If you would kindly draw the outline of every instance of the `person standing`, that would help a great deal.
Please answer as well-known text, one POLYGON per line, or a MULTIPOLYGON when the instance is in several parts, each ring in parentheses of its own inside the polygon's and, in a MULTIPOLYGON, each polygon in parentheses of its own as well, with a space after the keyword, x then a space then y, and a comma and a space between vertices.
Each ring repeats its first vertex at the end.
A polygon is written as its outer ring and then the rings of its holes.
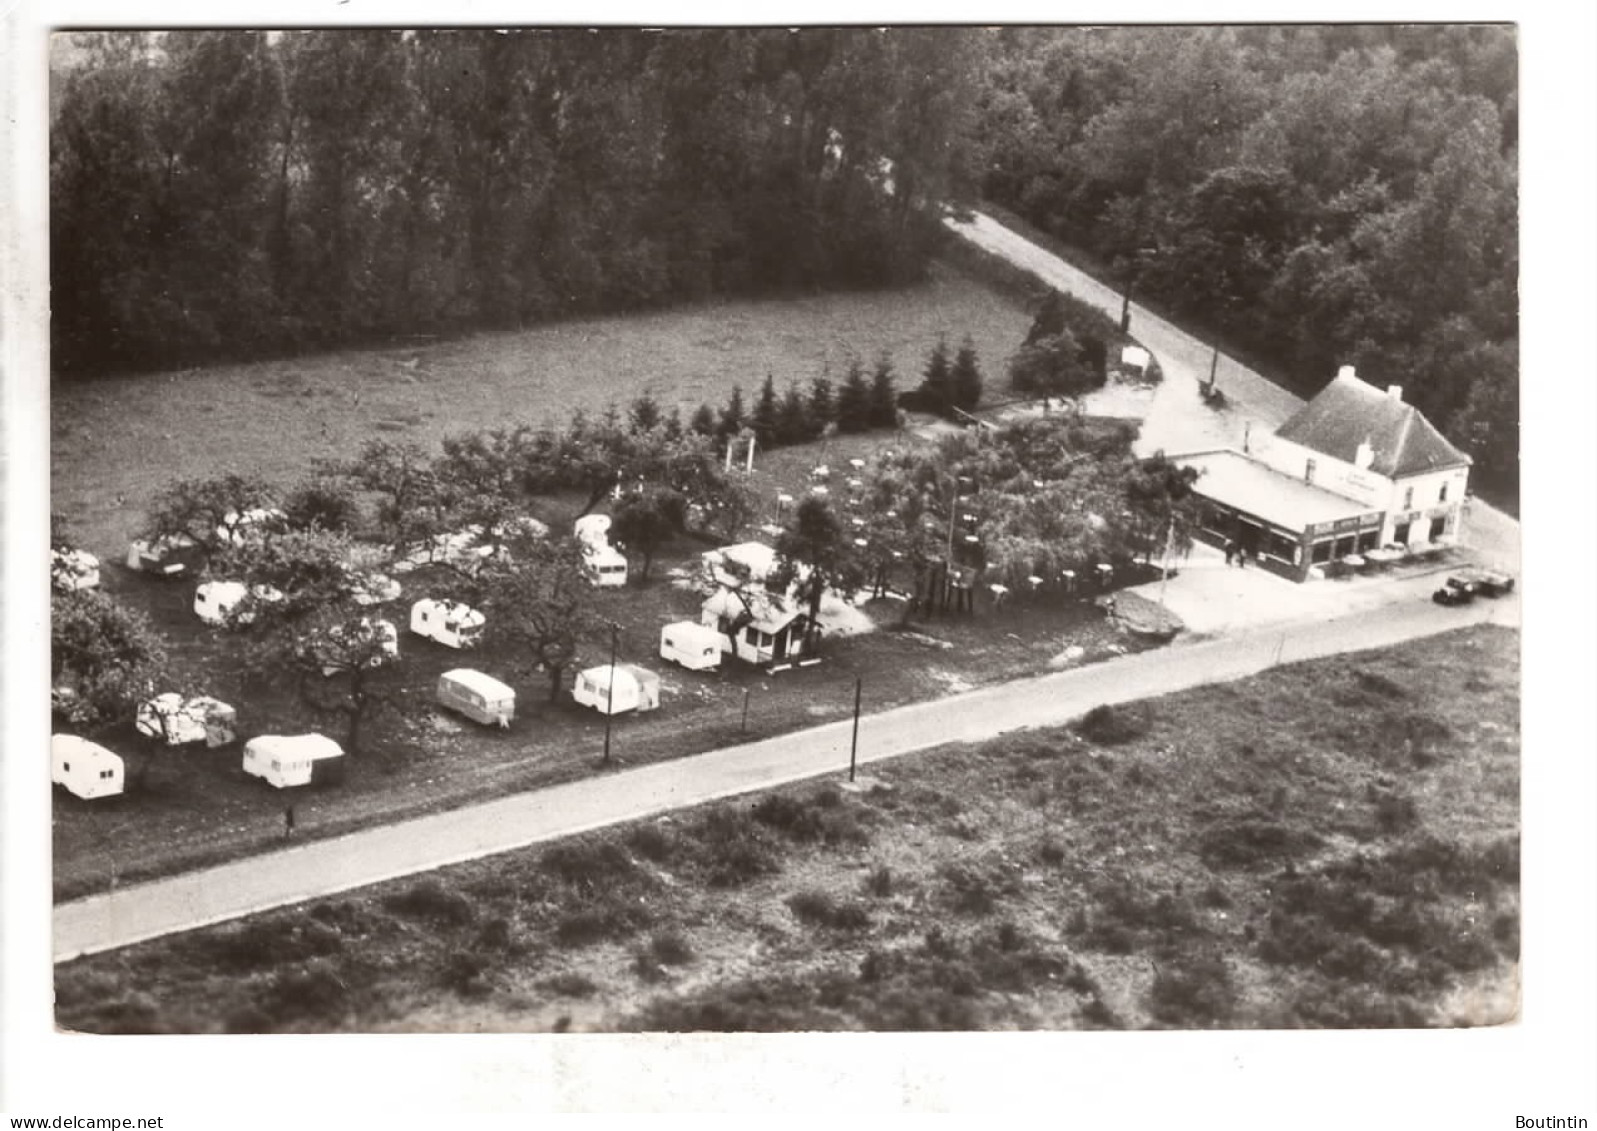
POLYGON ((1233 563, 1233 558, 1236 552, 1236 544, 1234 540, 1228 538, 1225 543, 1224 547, 1225 559, 1225 564, 1230 567, 1233 563))
POLYGON ((294 807, 291 803, 285 808, 284 815, 284 838, 289 840, 293 836, 296 825, 296 819, 294 807))

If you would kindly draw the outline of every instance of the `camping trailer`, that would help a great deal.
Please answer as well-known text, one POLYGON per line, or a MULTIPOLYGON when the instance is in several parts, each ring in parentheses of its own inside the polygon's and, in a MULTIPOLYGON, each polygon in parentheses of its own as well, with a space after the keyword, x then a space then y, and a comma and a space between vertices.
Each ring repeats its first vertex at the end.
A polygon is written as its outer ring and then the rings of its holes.
POLYGON ((197 565, 202 553, 194 539, 183 533, 151 539, 139 539, 130 543, 125 566, 131 570, 150 573, 167 578, 187 576, 197 565))
POLYGON ((628 563, 626 557, 609 544, 599 545, 588 544, 584 547, 582 568, 584 574, 592 585, 599 588, 625 586, 628 574, 628 563))
POLYGON ((293 736, 262 735, 250 740, 244 747, 242 767, 246 773, 259 777, 278 788, 306 785, 312 782, 316 765, 343 756, 343 750, 336 742, 318 733, 293 736))
POLYGON ((463 603, 429 599, 418 600, 411 608, 410 631, 456 649, 473 648, 480 640, 485 623, 484 615, 463 603))
POLYGON ((437 698, 439 703, 480 723, 507 727, 514 717, 515 693, 511 687, 484 673, 470 669, 456 669, 441 674, 437 686, 437 698))
POLYGON ((808 651, 807 616, 795 602, 761 589, 740 589, 721 588, 704 601, 699 622, 719 633, 722 651, 756 665, 776 664, 797 659, 808 651))
POLYGON ((61 785, 77 797, 87 800, 116 795, 123 793, 125 775, 123 759, 103 746, 74 735, 53 735, 51 739, 51 759, 52 783, 61 785))
POLYGON ((163 738, 169 746, 203 742, 210 748, 226 745, 236 739, 236 710, 231 706, 207 695, 186 699, 172 691, 141 702, 136 711, 135 726, 140 734, 153 738, 163 738))
MULTIPOLYGON (((225 624, 247 595, 262 603, 274 603, 283 600, 284 595, 272 586, 262 585, 247 587, 242 582, 226 581, 209 581, 198 585, 193 608, 196 614, 208 623, 215 625, 225 624)), ((247 624, 254 620, 254 611, 246 609, 237 614, 236 623, 247 624)))
POLYGON ((74 550, 52 550, 51 561, 51 582, 54 590, 61 592, 98 588, 101 582, 98 558, 86 551, 74 550))
POLYGON ((660 682, 657 674, 632 664, 619 664, 614 666, 607 665, 586 669, 578 674, 573 690, 573 697, 577 703, 592 707, 603 714, 615 714, 630 710, 647 711, 657 708, 660 702, 660 682), (613 694, 611 684, 614 679, 613 694))
POLYGON ((664 626, 661 631, 660 656, 691 670, 711 670, 719 667, 722 654, 721 636, 714 628, 691 621, 679 621, 664 626))

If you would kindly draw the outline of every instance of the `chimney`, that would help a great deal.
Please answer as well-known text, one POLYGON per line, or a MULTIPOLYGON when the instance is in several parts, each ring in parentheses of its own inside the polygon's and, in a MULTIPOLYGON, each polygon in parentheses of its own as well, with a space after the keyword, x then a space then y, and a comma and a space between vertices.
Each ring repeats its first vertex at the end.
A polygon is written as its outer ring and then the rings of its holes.
POLYGON ((1389 398, 1395 401, 1401 402, 1403 398, 1403 387, 1400 385, 1388 385, 1386 391, 1389 398))
POLYGON ((1373 461, 1373 449, 1367 436, 1357 447, 1355 455, 1354 466, 1358 469, 1367 469, 1373 461))
POLYGON ((1340 379, 1346 378, 1351 379, 1356 377, 1355 367, 1351 365, 1344 365, 1339 368, 1337 376, 1340 379))

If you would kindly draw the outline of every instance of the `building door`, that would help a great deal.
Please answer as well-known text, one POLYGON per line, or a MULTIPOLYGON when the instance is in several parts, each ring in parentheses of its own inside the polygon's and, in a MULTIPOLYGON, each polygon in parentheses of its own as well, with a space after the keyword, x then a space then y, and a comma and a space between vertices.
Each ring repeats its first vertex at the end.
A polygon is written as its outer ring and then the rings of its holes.
POLYGON ((1396 525, 1394 528, 1393 538, 1396 543, 1407 545, 1409 540, 1410 530, 1410 523, 1404 522, 1396 525))
POLYGON ((792 627, 788 626, 777 632, 772 639, 772 656, 773 662, 779 662, 786 658, 789 634, 792 627))
POLYGON ((1446 529, 1446 516, 1433 518, 1430 525, 1429 540, 1433 542, 1440 540, 1446 529))

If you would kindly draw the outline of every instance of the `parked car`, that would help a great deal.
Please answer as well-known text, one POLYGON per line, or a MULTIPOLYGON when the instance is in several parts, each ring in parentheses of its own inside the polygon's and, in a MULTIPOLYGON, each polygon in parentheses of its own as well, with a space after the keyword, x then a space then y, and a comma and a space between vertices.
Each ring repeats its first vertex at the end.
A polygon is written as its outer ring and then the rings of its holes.
POLYGON ((1468 584, 1475 595, 1494 597, 1502 596, 1513 591, 1516 580, 1510 575, 1500 571, 1483 568, 1461 571, 1448 579, 1450 583, 1455 577, 1468 584))
POLYGON ((1432 598, 1436 603, 1443 605, 1462 605, 1470 603, 1474 596, 1474 588, 1467 580, 1451 575, 1441 587, 1434 591, 1432 598))

